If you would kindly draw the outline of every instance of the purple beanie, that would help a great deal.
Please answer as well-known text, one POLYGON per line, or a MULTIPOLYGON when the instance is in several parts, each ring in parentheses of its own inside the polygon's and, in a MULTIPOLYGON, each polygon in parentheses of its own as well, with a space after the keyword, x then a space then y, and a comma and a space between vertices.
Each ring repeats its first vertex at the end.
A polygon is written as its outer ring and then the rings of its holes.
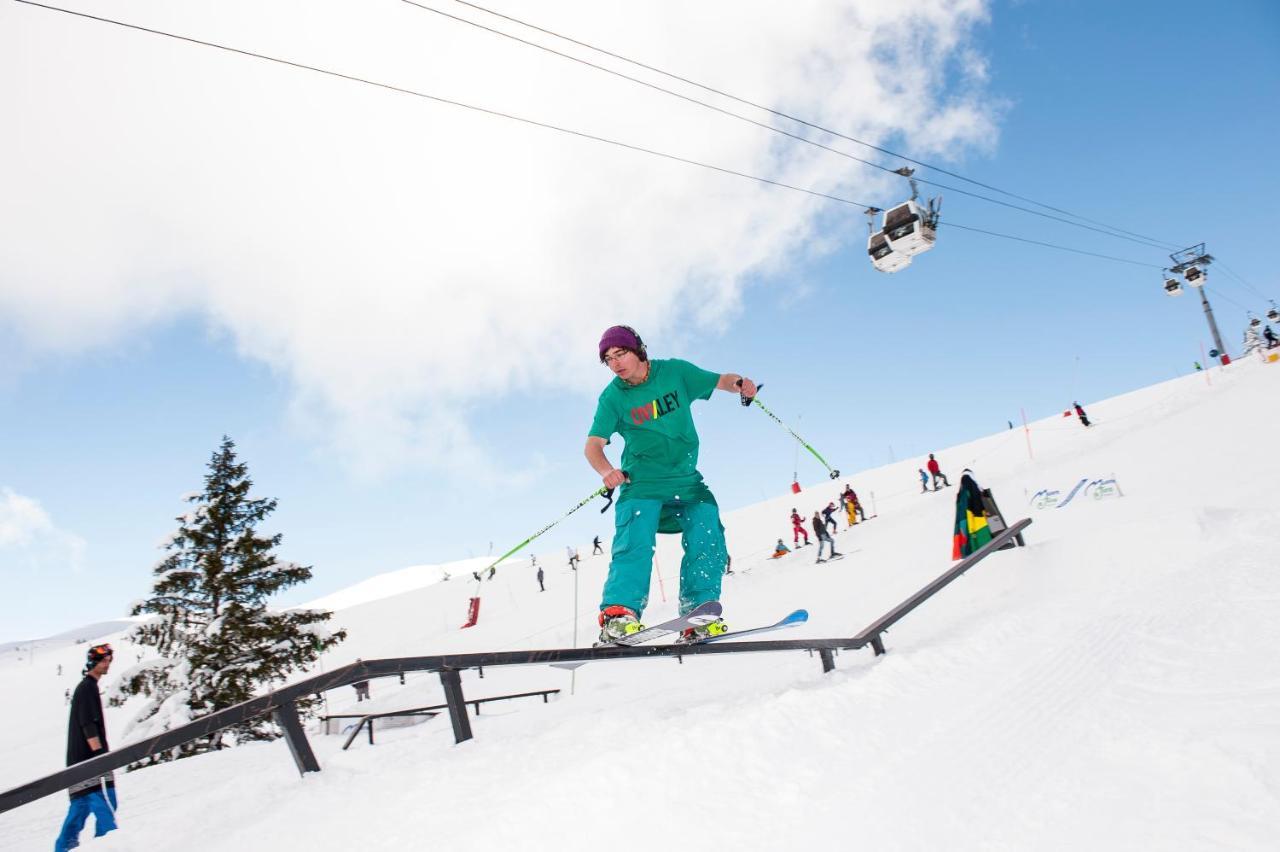
POLYGON ((642 346, 640 340, 634 331, 625 326, 614 326, 607 329, 603 334, 599 343, 599 356, 602 361, 606 353, 610 348, 617 347, 640 353, 642 346))

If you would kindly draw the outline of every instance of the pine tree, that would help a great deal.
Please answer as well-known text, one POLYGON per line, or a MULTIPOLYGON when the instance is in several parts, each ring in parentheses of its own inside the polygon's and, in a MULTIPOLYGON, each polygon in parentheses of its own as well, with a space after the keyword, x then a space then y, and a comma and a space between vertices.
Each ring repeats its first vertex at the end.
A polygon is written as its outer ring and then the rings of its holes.
MULTIPOLYGON (((237 462, 233 441, 225 437, 209 463, 203 491, 185 496, 193 509, 178 518, 179 526, 162 547, 169 554, 152 569, 157 578, 150 597, 134 605, 132 613, 156 616, 134 630, 133 641, 156 648, 159 656, 125 673, 113 703, 122 703, 127 696, 141 694, 150 699, 129 728, 142 726, 149 735, 252 698, 259 688, 286 678, 292 671, 304 669, 346 637, 344 629, 331 633, 323 626, 333 613, 317 610, 269 611, 266 603, 275 593, 311 579, 311 568, 279 560, 272 551, 281 543, 282 535, 260 536, 255 529, 277 508, 275 499, 251 499, 247 465, 237 462)), ((271 720, 260 718, 204 738, 149 761, 157 762, 219 749, 236 742, 277 738, 281 734, 271 720)))

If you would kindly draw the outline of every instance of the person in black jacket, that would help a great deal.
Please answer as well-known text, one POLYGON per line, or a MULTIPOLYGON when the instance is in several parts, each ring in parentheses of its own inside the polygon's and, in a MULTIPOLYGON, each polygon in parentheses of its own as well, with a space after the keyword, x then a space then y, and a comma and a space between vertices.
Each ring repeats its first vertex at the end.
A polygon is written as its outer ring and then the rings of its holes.
MULTIPOLYGON (((76 688, 72 697, 68 726, 67 766, 73 765, 109 752, 98 680, 109 670, 114 655, 109 644, 101 644, 88 649, 84 678, 76 688)), ((117 828, 115 814, 118 807, 113 774, 109 772, 78 783, 69 788, 70 808, 55 844, 55 852, 62 852, 79 846, 79 835, 91 813, 95 818, 95 836, 99 837, 117 828)))

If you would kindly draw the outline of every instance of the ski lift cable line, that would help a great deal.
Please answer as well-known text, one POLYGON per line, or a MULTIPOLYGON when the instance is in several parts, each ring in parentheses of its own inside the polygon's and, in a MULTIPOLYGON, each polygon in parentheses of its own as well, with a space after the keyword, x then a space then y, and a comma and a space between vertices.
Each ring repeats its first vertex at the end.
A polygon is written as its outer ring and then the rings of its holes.
POLYGON ((854 137, 748 99, 597 46, 466 0, 453 0, 453 2, 585 48, 601 54, 737 102, 804 126, 931 170, 1022 201, 1152 243, 1158 244, 1165 249, 1177 248, 1173 244, 1108 224, 977 180, 854 137))
POLYGON ((1215 256, 1214 262, 1231 276, 1241 283, 1260 298, 1270 301, 1267 296, 1260 291, 1249 282, 1237 273, 1215 256))
MULTIPOLYGON (((891 174, 899 174, 898 170, 877 162, 863 158, 808 137, 753 118, 590 61, 456 15, 415 0, 401 0, 405 4, 557 56, 652 90, 665 94, 723 115, 891 174)), ((963 189, 938 183, 924 178, 916 178, 917 182, 1069 225, 1163 250, 1171 248, 1168 244, 1135 235, 1127 237, 1110 226, 1099 228, 963 189)))
MULTIPOLYGON (((325 75, 480 113, 510 120, 679 162, 860 208, 872 207, 862 202, 788 184, 778 181, 583 132, 402 87, 230 46, 104 17, 29 0, 12 0, 17 3, 176 40, 325 75)), ((978 228, 948 221, 952 227, 1016 241, 1129 264, 1164 268, 1159 266, 978 228)))
POLYGON ((1054 249, 1133 265, 1159 269, 1164 269, 1161 265, 1117 257, 1023 237, 988 230, 965 225, 949 220, 939 222, 938 227, 949 227, 1054 249))
POLYGON ((443 97, 416 90, 235 47, 114 19, 29 0, 12 0, 17 3, 70 15, 201 46, 213 48, 251 58, 262 60, 420 98, 441 104, 533 126, 662 158, 852 206, 864 209, 875 206, 858 201, 814 190, 657 150, 538 120, 443 97))

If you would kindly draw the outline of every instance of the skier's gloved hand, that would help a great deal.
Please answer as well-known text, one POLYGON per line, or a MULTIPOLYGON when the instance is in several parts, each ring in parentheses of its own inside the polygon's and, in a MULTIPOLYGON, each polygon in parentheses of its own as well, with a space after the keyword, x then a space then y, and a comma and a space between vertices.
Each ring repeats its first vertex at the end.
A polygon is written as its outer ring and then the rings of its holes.
POLYGON ((759 390, 763 385, 757 386, 750 378, 742 377, 736 382, 736 386, 739 388, 741 401, 743 406, 750 406, 759 390))

